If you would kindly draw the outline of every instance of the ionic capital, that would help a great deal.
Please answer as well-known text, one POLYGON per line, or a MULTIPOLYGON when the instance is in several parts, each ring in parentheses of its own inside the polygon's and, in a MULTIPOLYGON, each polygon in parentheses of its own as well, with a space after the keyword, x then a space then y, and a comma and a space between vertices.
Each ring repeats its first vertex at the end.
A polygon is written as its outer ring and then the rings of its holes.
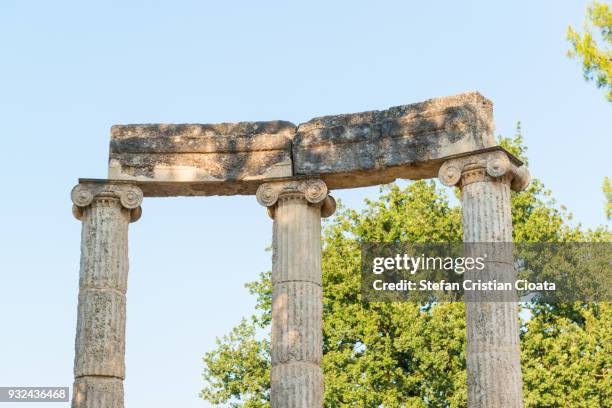
POLYGON ((328 189, 326 183, 319 179, 307 179, 305 180, 288 180, 264 183, 257 188, 256 196, 258 203, 268 208, 269 215, 274 219, 274 208, 280 198, 287 197, 295 197, 306 201, 311 204, 320 205, 322 217, 329 217, 335 212, 336 206, 335 198, 328 194, 328 189))
POLYGON ((95 201, 110 202, 118 202, 122 207, 130 212, 131 222, 137 221, 140 217, 142 213, 141 205, 143 198, 143 192, 139 187, 127 184, 103 183, 80 183, 73 188, 71 192, 71 197, 73 204, 73 214, 78 220, 82 220, 83 214, 83 210, 89 206, 95 201))
POLYGON ((518 165, 512 161, 504 150, 497 150, 495 151, 485 152, 451 159, 443 163, 439 170, 438 175, 441 182, 447 186, 457 186, 461 187, 475 182, 488 181, 508 181, 513 191, 521 191, 525 189, 530 181, 530 175, 528 169, 522 165, 518 165))

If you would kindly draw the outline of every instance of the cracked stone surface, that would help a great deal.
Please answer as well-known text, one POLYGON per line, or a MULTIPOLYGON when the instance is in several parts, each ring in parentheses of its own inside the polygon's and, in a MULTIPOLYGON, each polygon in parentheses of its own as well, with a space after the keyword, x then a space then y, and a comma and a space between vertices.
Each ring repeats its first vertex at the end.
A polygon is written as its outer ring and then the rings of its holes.
POLYGON ((415 179, 435 177, 444 159, 450 156, 494 146, 492 110, 492 103, 478 93, 467 93, 376 111, 318 117, 298 126, 286 121, 225 123, 219 124, 141 124, 112 126, 111 136, 108 179, 135 181, 148 196, 253 194, 262 182, 279 178, 319 176, 332 189, 367 186, 391 182, 398 178, 415 179))

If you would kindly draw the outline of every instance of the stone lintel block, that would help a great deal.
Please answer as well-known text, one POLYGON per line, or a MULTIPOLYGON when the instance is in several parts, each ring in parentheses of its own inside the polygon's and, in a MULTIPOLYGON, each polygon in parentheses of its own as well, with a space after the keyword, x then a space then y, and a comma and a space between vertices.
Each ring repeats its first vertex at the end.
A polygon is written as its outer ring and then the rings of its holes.
POLYGON ((149 181, 223 181, 260 179, 291 176, 291 140, 295 131, 295 125, 285 121, 272 121, 268 122, 250 122, 211 124, 163 124, 117 125, 112 127, 111 132, 109 167, 109 179, 149 181))
POLYGON ((417 179, 435 177, 441 158, 494 146, 494 128, 492 116, 492 103, 478 93, 467 93, 454 96, 432 99, 424 102, 393 107, 386 110, 319 117, 299 125, 293 144, 294 175, 318 174, 332 188, 346 188, 377 184, 391 181, 397 178, 417 179))
POLYGON ((491 102, 476 92, 472 92, 376 111, 319 117, 297 126, 285 121, 228 123, 218 124, 149 124, 112 126, 108 178, 113 181, 131 181, 140 187, 146 196, 193 196, 254 194, 261 183, 303 177, 319 177, 331 189, 350 188, 389 183, 399 178, 406 179, 434 178, 443 162, 451 157, 494 147, 494 128, 491 102))

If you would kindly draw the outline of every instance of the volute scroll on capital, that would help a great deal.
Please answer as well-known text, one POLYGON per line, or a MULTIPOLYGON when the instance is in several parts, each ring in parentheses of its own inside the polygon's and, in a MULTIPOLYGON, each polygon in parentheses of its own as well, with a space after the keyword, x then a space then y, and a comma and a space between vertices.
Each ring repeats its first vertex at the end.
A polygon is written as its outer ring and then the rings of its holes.
POLYGON ((107 183, 79 184, 74 187, 71 192, 71 197, 73 204, 72 213, 78 220, 82 220, 83 214, 83 209, 89 206, 96 200, 106 200, 111 199, 118 200, 121 206, 125 209, 130 211, 130 222, 135 222, 141 217, 142 211, 140 206, 143 200, 143 191, 138 187, 133 185, 107 183))
POLYGON ((335 198, 328 194, 328 188, 324 181, 317 179, 309 179, 305 180, 293 180, 263 183, 259 186, 256 193, 256 197, 259 204, 268 208, 268 214, 274 219, 274 208, 280 197, 297 197, 302 198, 312 204, 320 204, 321 208, 321 216, 325 218, 330 216, 335 212, 336 206, 335 198))
POLYGON ((524 166, 518 166, 511 161, 506 152, 502 150, 476 154, 468 156, 451 159, 443 163, 439 170, 438 175, 441 182, 447 186, 465 185, 478 181, 484 181, 487 179, 493 179, 498 180, 506 178, 510 180, 510 185, 513 191, 522 191, 527 187, 530 181, 530 175, 528 169, 524 166))

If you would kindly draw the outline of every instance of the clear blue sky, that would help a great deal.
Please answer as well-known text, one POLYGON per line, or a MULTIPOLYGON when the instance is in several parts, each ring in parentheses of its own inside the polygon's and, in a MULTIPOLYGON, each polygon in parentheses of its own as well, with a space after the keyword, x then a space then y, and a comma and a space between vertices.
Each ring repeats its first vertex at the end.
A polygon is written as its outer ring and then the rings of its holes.
MULTIPOLYGON (((454 2, 324 1, 283 2, 225 1, 67 2, 3 0, 0 6, 0 113, 2 196, 0 203, 0 385, 71 386, 79 261, 80 224, 71 216, 69 192, 78 177, 105 177, 110 125, 121 123, 167 122, 171 123, 282 119, 298 123, 317 115, 377 109, 476 89, 494 102, 497 133, 512 134, 517 120, 522 120, 532 171, 583 224, 593 226, 604 223, 602 185, 603 175, 612 176, 612 107, 592 84, 584 82, 576 62, 566 58, 566 25, 580 26, 586 4, 581 1, 454 2)), ((146 199, 142 219, 130 228, 126 403, 128 407, 208 407, 197 397, 201 384, 201 355, 214 347, 214 338, 228 332, 255 304, 242 285, 270 266, 270 254, 264 251, 271 239, 271 222, 253 197, 146 199)), ((356 206, 376 188, 334 192, 349 205, 356 206)))

